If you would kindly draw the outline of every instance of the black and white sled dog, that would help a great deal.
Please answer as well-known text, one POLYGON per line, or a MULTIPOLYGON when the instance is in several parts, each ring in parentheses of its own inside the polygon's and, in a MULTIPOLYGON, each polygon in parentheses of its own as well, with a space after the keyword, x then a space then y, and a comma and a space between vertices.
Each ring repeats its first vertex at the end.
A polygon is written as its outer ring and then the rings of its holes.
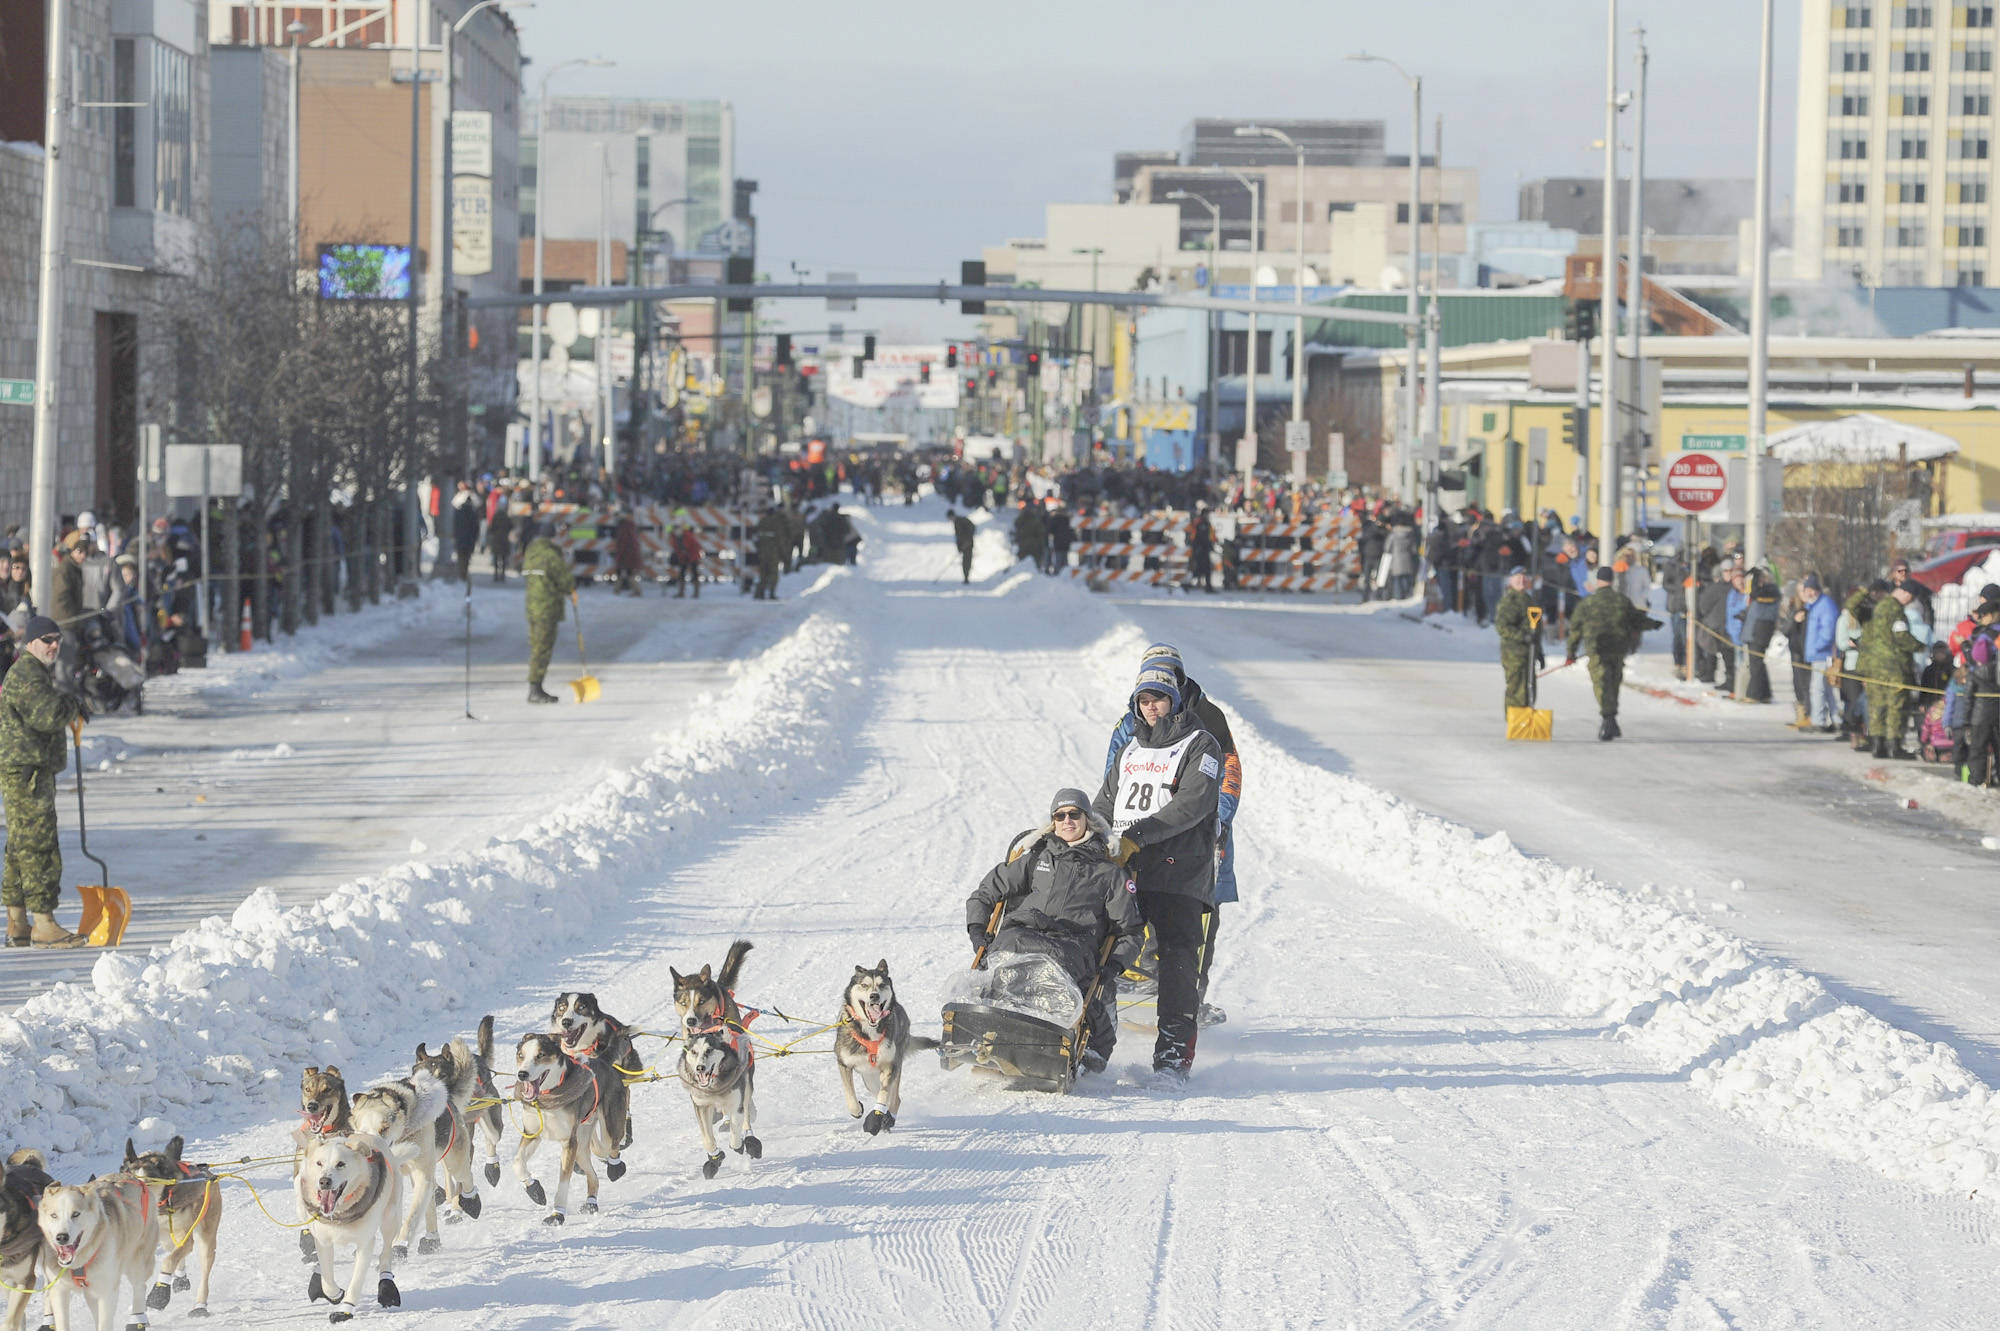
MULTIPOLYGON (((453 1039, 433 1055, 422 1042, 415 1049, 412 1072, 430 1074, 446 1085, 453 1134, 442 1149, 439 1161, 445 1169, 444 1201, 455 1204, 456 1211, 447 1213, 447 1219, 455 1221, 460 1213, 475 1220, 481 1213, 482 1205, 471 1165, 475 1121, 500 1112, 497 1104, 473 1110, 470 1104, 481 1095, 481 1060, 462 1039, 453 1039)), ((489 1158, 497 1170, 498 1128, 488 1125, 489 1158)), ((481 1024, 482 1036, 490 1050, 490 1015, 481 1024)))
POLYGON ((67 1331, 71 1320, 70 1300, 81 1291, 90 1306, 96 1328, 146 1325, 144 1305, 158 1234, 147 1186, 125 1175, 110 1175, 75 1186, 52 1184, 40 1196, 38 1222, 44 1247, 54 1263, 49 1301, 55 1327, 67 1331), (120 1323, 114 1310, 121 1287, 130 1286, 130 1316, 120 1323))
POLYGON ((605 1176, 616 1182, 627 1168, 619 1155, 628 1126, 629 1090, 622 1076, 601 1053, 577 1059, 564 1051, 560 1037, 545 1032, 524 1035, 517 1044, 516 1099, 538 1113, 532 1130, 524 1126, 514 1170, 535 1205, 549 1204, 543 1185, 530 1173, 529 1163, 537 1148, 546 1141, 560 1146, 559 1181, 545 1224, 563 1224, 572 1174, 581 1172, 586 1180, 587 1196, 582 1208, 585 1214, 597 1212, 599 1183, 595 1159, 606 1160, 605 1176))
MULTIPOLYGON (((575 1058, 602 1056, 621 1075, 641 1067, 630 1027, 602 1010, 594 993, 571 991, 559 995, 553 1005, 548 1028, 549 1033, 560 1037, 564 1052, 575 1058)), ((623 1139, 618 1143, 621 1150, 632 1145, 632 1124, 628 1114, 623 1139)))
POLYGON ((34 1278, 38 1263, 44 1259, 43 1239, 38 1223, 37 1205, 44 1191, 55 1182, 46 1171, 46 1158, 33 1148, 20 1148, 8 1156, 0 1180, 0 1279, 9 1287, 4 1325, 5 1331, 23 1331, 27 1306, 41 1282, 34 1278))
POLYGON ((686 1035, 678 1070, 681 1082, 689 1091, 698 1128, 707 1155, 701 1170, 705 1178, 714 1178, 725 1158, 715 1138, 717 1122, 727 1117, 733 1150, 761 1159, 761 1143, 754 1133, 754 1053, 747 1035, 735 1027, 714 1025, 686 1035))
POLYGON ((390 1143, 378 1135, 360 1132, 318 1139, 304 1151, 295 1180, 299 1209, 311 1219, 317 1262, 306 1291, 310 1302, 323 1298, 336 1305, 329 1318, 336 1324, 352 1319, 359 1289, 371 1265, 377 1272, 377 1303, 384 1308, 400 1307, 400 1294, 389 1265, 400 1208, 403 1176, 420 1153, 416 1143, 390 1143), (338 1244, 355 1248, 354 1261, 344 1288, 332 1284, 338 1244))
POLYGON ((744 939, 733 942, 718 973, 713 974, 706 963, 698 973, 684 975, 669 967, 675 993, 675 1004, 684 1034, 690 1035, 719 1026, 726 1026, 740 1031, 743 1025, 742 1014, 734 994, 744 960, 753 945, 744 939))
POLYGON ((188 1316, 208 1317, 207 1306, 223 1208, 222 1185, 207 1166, 183 1161, 184 1138, 175 1135, 159 1150, 140 1153, 128 1137, 122 1173, 143 1183, 149 1189, 160 1242, 167 1249, 145 1304, 152 1312, 167 1309, 173 1292, 194 1288, 196 1301, 188 1316), (185 1270, 189 1255, 195 1256, 198 1280, 191 1282, 185 1270))
POLYGON ((448 1177, 471 1189, 470 1142, 453 1108, 448 1085, 430 1071, 417 1071, 407 1077, 380 1084, 350 1097, 350 1116, 355 1133, 380 1137, 393 1146, 407 1144, 415 1149, 401 1165, 407 1212, 395 1243, 395 1257, 403 1258, 421 1215, 426 1230, 417 1250, 427 1254, 441 1250, 435 1184, 440 1163, 445 1165, 448 1177))
POLYGON ((894 1127, 899 1108, 904 1057, 911 1048, 936 1048, 937 1040, 912 1036, 909 1015, 897 999, 886 958, 871 969, 857 964, 842 996, 834 1051, 848 1110, 852 1117, 861 1118, 865 1111, 855 1092, 854 1077, 859 1072, 874 1101, 862 1125, 871 1136, 894 1127))

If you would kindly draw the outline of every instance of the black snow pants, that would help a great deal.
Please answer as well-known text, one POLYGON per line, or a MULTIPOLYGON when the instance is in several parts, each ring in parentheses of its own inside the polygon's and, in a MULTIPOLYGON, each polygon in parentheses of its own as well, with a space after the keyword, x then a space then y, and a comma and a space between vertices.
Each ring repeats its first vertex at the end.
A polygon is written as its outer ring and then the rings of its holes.
POLYGON ((1152 1066, 1188 1070, 1192 1065, 1196 1046, 1200 956, 1205 939, 1205 903, 1188 895, 1141 890, 1137 894, 1138 913, 1151 928, 1158 945, 1158 993, 1156 1002, 1158 1029, 1152 1066))

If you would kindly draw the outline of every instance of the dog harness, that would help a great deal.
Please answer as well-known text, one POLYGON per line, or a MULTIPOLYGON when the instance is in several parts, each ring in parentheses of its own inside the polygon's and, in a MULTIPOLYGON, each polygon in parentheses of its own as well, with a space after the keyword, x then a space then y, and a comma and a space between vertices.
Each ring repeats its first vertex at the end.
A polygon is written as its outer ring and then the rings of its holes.
MULTIPOLYGON (((125 1183, 133 1183, 140 1187, 141 1201, 142 1226, 150 1222, 151 1216, 151 1191, 142 1181, 134 1179, 120 1180, 120 1187, 125 1183)), ((83 1266, 69 1269, 67 1273, 73 1285, 78 1288, 89 1288, 89 1283, 87 1273, 90 1262, 86 1262, 83 1266)))
POLYGON ((872 1040, 862 1034, 861 1029, 866 1023, 866 1017, 861 1009, 850 1003, 849 1008, 851 1019, 849 1023, 849 1033, 856 1043, 867 1051, 870 1067, 878 1066, 879 1052, 887 1040, 886 1031, 880 1031, 872 1040))
POLYGON ((374 1168, 369 1186, 364 1195, 365 1201, 355 1208, 350 1216, 344 1218, 336 1211, 319 1213, 322 1219, 334 1224, 347 1224, 372 1206, 385 1180, 386 1166, 379 1152, 369 1151, 365 1157, 374 1168))

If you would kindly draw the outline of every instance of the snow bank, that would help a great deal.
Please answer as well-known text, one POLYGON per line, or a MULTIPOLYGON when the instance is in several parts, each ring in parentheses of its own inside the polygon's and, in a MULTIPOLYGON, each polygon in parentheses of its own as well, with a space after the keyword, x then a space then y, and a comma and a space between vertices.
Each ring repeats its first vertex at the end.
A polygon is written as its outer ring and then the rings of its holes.
MULTIPOLYGON (((1819 980, 1761 955, 1744 942, 1660 899, 1623 892, 1583 870, 1523 854, 1501 833, 1484 836, 1421 811, 1385 792, 1302 761, 1232 714, 1232 728, 1246 767, 1245 837, 1273 839, 1363 885, 1408 899, 1539 968, 1564 987, 1570 1013, 1594 1016, 1711 1099, 1776 1134, 1942 1192, 1973 1193, 2000 1171, 2000 1103, 1947 1046, 1923 1041, 1831 996, 1819 980)), ((1124 690, 1148 637, 1128 623, 1099 640, 1086 654, 1107 695, 1124 690)))
POLYGON ((736 665, 728 688, 694 701, 685 724, 649 760, 614 775, 513 837, 434 865, 414 862, 344 885, 310 907, 283 909, 268 888, 251 893, 227 920, 214 916, 146 957, 109 952, 97 958, 88 986, 62 984, 0 1020, 0 1082, 16 1089, 0 1101, 0 1141, 35 1144, 60 1153, 112 1150, 141 1120, 202 1122, 288 1099, 301 1064, 374 1060, 413 1025, 433 1021, 582 939, 601 936, 631 889, 657 880, 663 859, 709 825, 730 823, 792 789, 810 789, 838 759, 850 712, 867 691, 851 687, 862 649, 845 612, 853 587, 845 578, 822 590, 815 613, 761 655, 736 665))

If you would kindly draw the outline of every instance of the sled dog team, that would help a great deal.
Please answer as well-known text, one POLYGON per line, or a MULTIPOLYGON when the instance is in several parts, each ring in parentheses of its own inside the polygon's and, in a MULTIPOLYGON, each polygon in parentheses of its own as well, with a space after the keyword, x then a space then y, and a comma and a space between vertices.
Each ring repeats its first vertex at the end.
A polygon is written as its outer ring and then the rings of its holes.
MULTIPOLYGON (((409 1074, 351 1093, 338 1066, 304 1068, 292 1168, 302 1259, 312 1266, 307 1299, 332 1303, 331 1322, 350 1321, 371 1270, 380 1307, 401 1306, 391 1262, 406 1256, 421 1219, 420 1254, 439 1251, 439 1208, 451 1222, 482 1214, 474 1154, 488 1186, 499 1184, 503 1098, 519 1102, 524 1117, 513 1172, 550 1226, 564 1223, 574 1174, 585 1178, 584 1214, 598 1211, 599 1172, 614 1182, 627 1170, 620 1153, 633 1142, 629 1081, 644 1072, 630 1026, 600 1009, 594 993, 565 991, 554 1002, 546 1029, 518 1039, 512 1085, 506 1098, 494 1073, 493 1017, 482 1018, 473 1044, 454 1038, 434 1053, 419 1043, 409 1074), (544 1144, 559 1154, 553 1200, 530 1166, 544 1144)), ((222 1167, 188 1162, 178 1135, 156 1151, 139 1152, 129 1139, 120 1171, 70 1187, 51 1179, 43 1153, 26 1148, 9 1155, 0 1187, 0 1277, 8 1298, 3 1331, 23 1331, 32 1294, 46 1290, 55 1331, 69 1331, 75 1299, 85 1300, 100 1331, 120 1326, 116 1305, 121 1288, 130 1287, 128 1328, 145 1328, 147 1312, 164 1310, 175 1292, 194 1289, 193 1317, 205 1317, 223 1205, 222 1167)), ((725 1158, 716 1135, 725 1122, 732 1150, 756 1160, 763 1148, 754 1131, 754 1052, 734 990, 751 943, 737 940, 719 970, 671 971, 680 1050, 676 1074, 690 1097, 705 1156, 701 1173, 713 1179, 725 1158)), ((872 1136, 895 1126, 904 1056, 936 1042, 914 1036, 885 962, 855 968, 843 991, 834 1052, 847 1110, 872 1136), (865 1109, 854 1088, 857 1073, 874 1103, 865 1109)))

